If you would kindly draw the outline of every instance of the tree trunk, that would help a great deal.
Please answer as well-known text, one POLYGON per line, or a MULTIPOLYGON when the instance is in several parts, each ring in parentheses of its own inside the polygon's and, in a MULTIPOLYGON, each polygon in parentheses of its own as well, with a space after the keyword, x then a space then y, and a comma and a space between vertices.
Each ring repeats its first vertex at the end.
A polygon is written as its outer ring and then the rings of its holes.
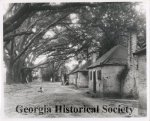
POLYGON ((9 84, 13 83, 13 53, 14 47, 13 49, 14 43, 14 41, 11 42, 10 51, 10 59, 7 64, 7 68, 6 77, 6 83, 9 84))
POLYGON ((25 83, 26 81, 26 76, 25 72, 24 74, 22 70, 24 61, 21 60, 23 59, 19 59, 14 65, 12 60, 11 59, 8 66, 7 67, 6 78, 6 82, 7 84, 18 83, 25 83))
POLYGON ((12 84, 13 82, 13 68, 11 62, 8 66, 6 74, 6 84, 12 84))

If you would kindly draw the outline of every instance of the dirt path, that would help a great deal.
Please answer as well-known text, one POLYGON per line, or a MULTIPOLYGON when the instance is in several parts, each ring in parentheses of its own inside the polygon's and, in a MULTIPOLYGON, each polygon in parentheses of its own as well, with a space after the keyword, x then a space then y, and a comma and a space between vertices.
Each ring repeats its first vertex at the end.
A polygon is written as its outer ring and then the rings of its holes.
MULTIPOLYGON (((11 86, 11 87, 13 91, 11 91, 8 85, 5 91, 5 110, 6 116, 13 117, 109 117, 128 116, 128 114, 110 113, 106 113, 102 112, 102 109, 103 105, 114 105, 118 106, 120 103, 112 101, 104 100, 103 99, 87 97, 84 93, 88 90, 86 89, 78 90, 71 88, 69 87, 71 86, 63 86, 59 83, 42 83, 42 88, 43 86, 44 90, 42 93, 38 91, 41 85, 40 83, 36 83, 38 84, 34 84, 26 85, 26 88, 18 89, 15 90, 16 86, 11 86), (47 105, 53 109, 55 105, 64 105, 67 107, 71 106, 76 107, 83 107, 84 105, 90 107, 96 106, 98 105, 100 109, 99 113, 54 113, 53 111, 50 113, 46 113, 42 115, 40 115, 37 113, 20 113, 16 112, 16 107, 17 105, 21 105, 25 107, 35 107, 39 106, 44 107, 42 106, 47 105), (9 92, 8 90, 9 88, 9 92)), ((136 112, 136 109, 134 109, 134 112, 136 112)))

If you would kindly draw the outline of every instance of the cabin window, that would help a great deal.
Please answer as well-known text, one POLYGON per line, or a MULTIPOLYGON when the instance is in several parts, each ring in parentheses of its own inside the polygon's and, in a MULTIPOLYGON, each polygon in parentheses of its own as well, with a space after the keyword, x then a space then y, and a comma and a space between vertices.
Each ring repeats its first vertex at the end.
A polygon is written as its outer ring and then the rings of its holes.
POLYGON ((90 80, 92 80, 92 71, 90 71, 90 80))
POLYGON ((101 70, 98 70, 97 72, 98 80, 101 80, 101 70))

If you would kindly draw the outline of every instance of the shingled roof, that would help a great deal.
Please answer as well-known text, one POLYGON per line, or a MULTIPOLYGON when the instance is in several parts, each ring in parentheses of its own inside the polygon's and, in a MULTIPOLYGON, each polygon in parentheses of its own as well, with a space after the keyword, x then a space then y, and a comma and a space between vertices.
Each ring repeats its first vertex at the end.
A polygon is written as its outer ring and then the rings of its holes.
POLYGON ((79 68, 78 64, 77 66, 74 66, 76 67, 72 70, 71 71, 69 74, 71 74, 75 73, 75 71, 79 68))
POLYGON ((103 55, 98 59, 97 60, 97 61, 87 68, 93 68, 98 66, 109 65, 126 65, 127 63, 127 59, 128 55, 127 51, 128 52, 126 48, 120 45, 116 45, 118 46, 115 46, 103 55))

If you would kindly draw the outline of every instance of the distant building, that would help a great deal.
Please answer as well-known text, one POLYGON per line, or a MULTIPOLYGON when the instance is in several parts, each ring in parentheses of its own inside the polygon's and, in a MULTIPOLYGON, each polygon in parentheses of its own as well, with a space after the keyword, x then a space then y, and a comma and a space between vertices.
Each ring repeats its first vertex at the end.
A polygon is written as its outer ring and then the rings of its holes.
POLYGON ((82 65, 76 70, 75 69, 75 73, 77 73, 77 79, 76 77, 77 81, 77 87, 88 87, 89 82, 88 79, 88 68, 87 70, 88 66, 92 65, 91 64, 91 61, 87 61, 86 63, 82 65))
POLYGON ((88 61, 84 64, 79 65, 79 67, 77 68, 75 68, 75 70, 69 74, 69 82, 72 84, 76 85, 78 87, 88 87, 88 72, 87 68, 91 63, 91 61, 88 61))
POLYGON ((89 89, 93 92, 99 95, 100 96, 120 96, 122 86, 121 82, 120 77, 126 67, 127 63, 127 49, 119 44, 111 49, 98 59, 97 59, 95 63, 94 63, 88 68, 89 70, 89 89))
POLYGON ((79 68, 78 65, 68 74, 69 76, 69 84, 74 85, 76 86, 77 84, 77 73, 75 71, 79 68))

